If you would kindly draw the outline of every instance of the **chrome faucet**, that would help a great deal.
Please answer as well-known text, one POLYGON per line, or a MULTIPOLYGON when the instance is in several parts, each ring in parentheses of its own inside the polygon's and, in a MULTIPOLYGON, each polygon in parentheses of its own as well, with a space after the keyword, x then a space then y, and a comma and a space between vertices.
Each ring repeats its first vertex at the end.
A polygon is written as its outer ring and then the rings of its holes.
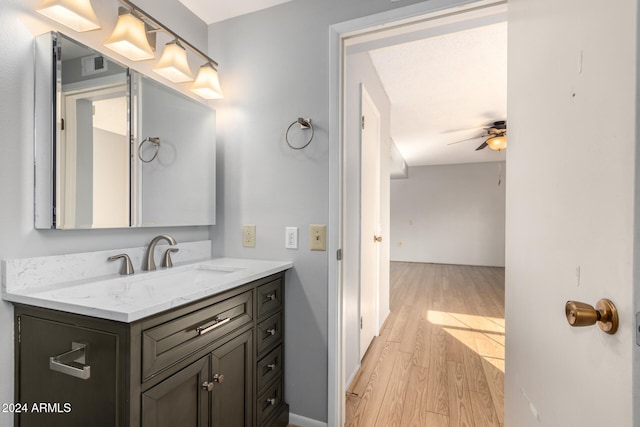
POLYGON ((148 247, 146 253, 143 263, 142 270, 149 271, 156 270, 154 255, 155 246, 162 240, 166 240, 170 245, 175 245, 177 244, 174 238, 168 235, 159 235, 153 238, 148 247))

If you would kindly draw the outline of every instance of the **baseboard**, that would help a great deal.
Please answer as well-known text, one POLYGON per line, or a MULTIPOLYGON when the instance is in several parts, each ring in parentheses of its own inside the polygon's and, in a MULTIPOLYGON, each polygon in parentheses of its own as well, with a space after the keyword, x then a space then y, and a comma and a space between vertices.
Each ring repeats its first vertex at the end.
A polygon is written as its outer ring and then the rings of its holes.
POLYGON ((327 427, 327 422, 322 422, 304 417, 296 414, 290 413, 289 416, 289 423, 296 426, 303 427, 327 427))
POLYGON ((361 373, 360 367, 361 369, 361 363, 358 363, 355 368, 355 369, 350 376, 346 383, 345 389, 350 393, 351 389, 355 384, 355 383, 361 373))

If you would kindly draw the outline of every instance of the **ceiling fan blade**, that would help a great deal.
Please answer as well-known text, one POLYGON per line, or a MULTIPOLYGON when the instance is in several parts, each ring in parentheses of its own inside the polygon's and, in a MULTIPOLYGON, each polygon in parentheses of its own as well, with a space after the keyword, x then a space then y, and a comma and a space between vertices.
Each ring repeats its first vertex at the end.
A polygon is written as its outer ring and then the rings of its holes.
POLYGON ((452 145, 467 141, 473 140, 484 137, 484 134, 483 136, 479 136, 466 139, 453 142, 446 144, 448 145, 452 145))
POLYGON ((476 148, 475 151, 478 151, 483 149, 487 147, 488 146, 487 141, 484 141, 481 145, 476 148))

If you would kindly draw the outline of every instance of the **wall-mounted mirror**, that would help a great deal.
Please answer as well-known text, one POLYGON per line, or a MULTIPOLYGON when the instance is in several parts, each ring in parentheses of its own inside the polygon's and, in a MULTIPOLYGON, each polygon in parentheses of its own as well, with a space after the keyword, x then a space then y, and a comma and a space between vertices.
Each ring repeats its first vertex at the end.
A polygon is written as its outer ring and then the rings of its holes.
POLYGON ((35 228, 72 229, 204 225, 215 224, 215 112, 206 105, 125 67, 105 56, 59 33, 47 33, 35 39, 36 63, 35 228))

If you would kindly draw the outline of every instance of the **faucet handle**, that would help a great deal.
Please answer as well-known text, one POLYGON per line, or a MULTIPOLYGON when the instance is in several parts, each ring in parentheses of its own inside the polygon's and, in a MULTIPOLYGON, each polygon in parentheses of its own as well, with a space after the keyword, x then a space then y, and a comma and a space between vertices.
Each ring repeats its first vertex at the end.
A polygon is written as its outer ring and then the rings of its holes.
POLYGON ((108 257, 108 261, 111 262, 115 261, 119 259, 123 259, 122 265, 119 274, 124 275, 130 275, 134 274, 134 269, 130 257, 126 254, 119 254, 112 256, 108 257))
POLYGON ((162 264, 162 267, 169 268, 171 268, 173 265, 171 258, 171 253, 179 252, 179 248, 170 248, 165 251, 162 264))

